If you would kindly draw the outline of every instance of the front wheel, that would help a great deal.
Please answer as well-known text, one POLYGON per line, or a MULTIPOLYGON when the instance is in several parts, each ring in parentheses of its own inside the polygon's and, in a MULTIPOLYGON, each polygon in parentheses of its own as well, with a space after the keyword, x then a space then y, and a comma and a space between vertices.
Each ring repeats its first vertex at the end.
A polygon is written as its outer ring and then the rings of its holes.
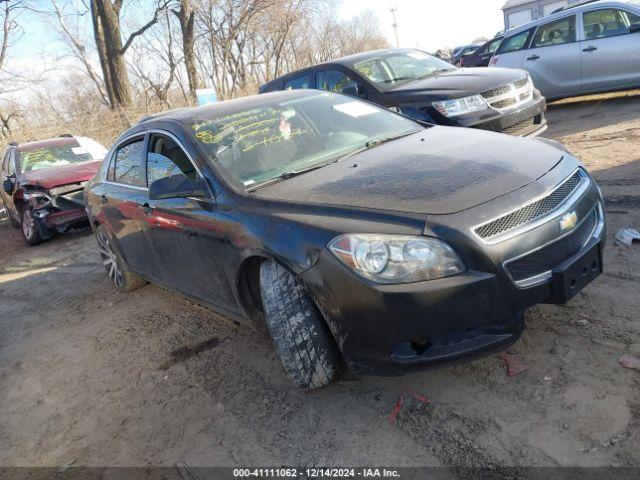
POLYGON ((327 385, 333 380, 338 369, 338 358, 334 344, 322 317, 301 283, 291 272, 273 261, 266 261, 260 267, 260 287, 266 322, 274 345, 287 374, 296 385, 304 388, 313 389, 327 385))
POLYGON ((111 281, 118 290, 125 292, 131 291, 141 287, 147 283, 144 279, 129 269, 112 243, 104 227, 100 225, 96 228, 95 233, 101 259, 111 281))
POLYGON ((33 246, 42 243, 47 238, 43 234, 44 226, 40 225, 40 221, 34 217, 32 209, 29 206, 25 206, 22 211, 21 216, 21 229, 24 240, 28 245, 33 246))

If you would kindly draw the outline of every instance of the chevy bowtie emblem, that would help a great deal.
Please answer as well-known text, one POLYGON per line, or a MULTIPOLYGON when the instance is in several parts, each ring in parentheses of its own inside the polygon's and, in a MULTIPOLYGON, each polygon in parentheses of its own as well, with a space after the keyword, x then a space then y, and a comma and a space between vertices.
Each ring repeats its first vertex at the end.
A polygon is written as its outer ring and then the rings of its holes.
POLYGON ((578 217, 575 211, 563 216, 560 221, 560 225, 561 231, 569 230, 575 227, 578 221, 578 217))

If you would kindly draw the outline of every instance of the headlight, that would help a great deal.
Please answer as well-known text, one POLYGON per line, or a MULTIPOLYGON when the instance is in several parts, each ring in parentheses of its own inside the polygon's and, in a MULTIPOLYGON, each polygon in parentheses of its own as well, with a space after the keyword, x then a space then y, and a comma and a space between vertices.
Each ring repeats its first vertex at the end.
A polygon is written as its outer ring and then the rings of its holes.
POLYGON ((343 263, 358 274, 374 281, 387 284, 410 283, 447 277, 466 271, 464 264, 453 249, 444 242, 433 238, 389 235, 354 234, 340 236, 331 241, 328 247, 333 254, 343 263))
POLYGON ((476 95, 457 99, 433 102, 432 104, 438 112, 447 117, 452 117, 485 110, 489 108, 487 103, 481 95, 476 95))
POLYGON ((41 208, 50 205, 52 201, 50 197, 43 192, 35 191, 33 192, 28 192, 24 193, 23 198, 30 203, 32 207, 37 208, 41 208))

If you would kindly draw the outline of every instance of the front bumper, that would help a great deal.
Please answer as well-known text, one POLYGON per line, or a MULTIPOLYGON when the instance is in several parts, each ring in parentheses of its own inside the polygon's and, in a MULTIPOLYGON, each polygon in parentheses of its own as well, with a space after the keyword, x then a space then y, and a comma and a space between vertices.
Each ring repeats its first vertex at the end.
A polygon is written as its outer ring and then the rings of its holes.
MULTIPOLYGON (((513 238, 498 244, 487 244, 462 231, 478 218, 477 212, 470 211, 446 218, 448 233, 436 224, 425 230, 425 234, 445 238, 458 252, 469 269, 466 273, 445 279, 402 285, 380 285, 359 277, 341 263, 329 251, 324 251, 314 266, 302 274, 303 281, 325 318, 351 372, 393 375, 412 369, 472 359, 502 350, 518 340, 524 328, 524 311, 537 303, 563 303, 576 294, 602 271, 601 250, 605 235, 603 216, 598 229, 593 229, 578 251, 554 266, 551 277, 526 287, 518 286, 505 267, 505 260, 538 249, 558 225, 555 213, 548 224, 541 224, 519 238, 513 238), (595 254, 599 258, 597 268, 591 268, 595 254)), ((582 217, 596 209, 602 200, 595 183, 591 182, 590 187, 569 207, 582 217)))
POLYGON ((429 108, 428 114, 436 120, 438 124, 482 129, 515 136, 532 137, 542 133, 548 128, 545 112, 547 108, 545 98, 536 93, 531 101, 513 110, 507 111, 498 111, 491 109, 486 111, 454 118, 448 118, 441 115, 434 108, 429 108))

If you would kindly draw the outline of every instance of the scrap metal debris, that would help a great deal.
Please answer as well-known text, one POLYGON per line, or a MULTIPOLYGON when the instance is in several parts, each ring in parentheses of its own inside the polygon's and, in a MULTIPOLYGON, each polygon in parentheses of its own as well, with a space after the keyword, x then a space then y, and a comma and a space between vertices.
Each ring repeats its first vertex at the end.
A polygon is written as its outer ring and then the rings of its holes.
POLYGON ((527 364, 515 354, 511 353, 504 352, 499 355, 504 362, 507 367, 507 372, 509 377, 515 376, 526 371, 531 367, 527 364))
POLYGON ((627 246, 632 246, 634 241, 640 241, 640 233, 638 230, 631 228, 622 228, 617 231, 615 235, 615 239, 617 242, 627 246))
POLYGON ((620 357, 618 361, 621 366, 625 368, 632 369, 636 369, 634 370, 640 371, 640 359, 628 354, 625 354, 620 357))
POLYGON ((411 392, 407 392, 400 395, 396 403, 390 413, 388 419, 391 424, 395 423, 399 414, 405 403, 405 399, 413 399, 424 405, 429 404, 430 400, 427 396, 419 393, 411 392))

